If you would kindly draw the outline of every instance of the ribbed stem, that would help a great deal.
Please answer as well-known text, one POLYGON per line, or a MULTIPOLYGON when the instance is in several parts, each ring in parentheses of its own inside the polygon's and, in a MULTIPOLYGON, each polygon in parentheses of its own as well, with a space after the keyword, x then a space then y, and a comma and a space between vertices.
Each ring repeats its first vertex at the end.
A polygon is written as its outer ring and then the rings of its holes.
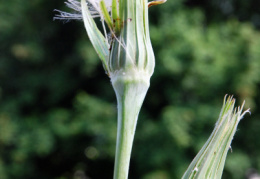
POLYGON ((149 87, 149 81, 150 77, 146 75, 139 72, 133 71, 129 72, 120 71, 111 77, 112 84, 116 93, 117 100, 118 104, 118 118, 117 139, 116 152, 114 172, 114 179, 128 179, 128 174, 130 159, 133 142, 137 121, 139 112, 146 94, 149 87))
POLYGON ((146 94, 149 87, 149 81, 154 69, 155 61, 150 39, 148 28, 148 9, 147 0, 119 0, 119 19, 121 22, 121 27, 120 34, 113 39, 108 63, 109 66, 110 76, 116 94, 118 105, 118 121, 117 138, 116 153, 114 173, 114 179, 127 179, 128 177, 129 164, 135 131, 139 112, 146 94))

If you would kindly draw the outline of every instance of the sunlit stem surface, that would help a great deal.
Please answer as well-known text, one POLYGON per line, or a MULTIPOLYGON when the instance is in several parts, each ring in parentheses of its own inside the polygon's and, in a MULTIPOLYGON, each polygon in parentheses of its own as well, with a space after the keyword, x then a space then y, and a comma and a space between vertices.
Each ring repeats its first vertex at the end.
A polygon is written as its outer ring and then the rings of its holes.
POLYGON ((115 90, 118 104, 118 118, 117 139, 116 152, 114 174, 114 179, 128 179, 128 174, 130 159, 133 142, 137 121, 139 112, 141 107, 147 91, 149 87, 149 77, 147 80, 145 76, 140 75, 140 72, 136 73, 134 72, 130 72, 126 73, 121 71, 116 75, 111 78, 113 86, 115 90))

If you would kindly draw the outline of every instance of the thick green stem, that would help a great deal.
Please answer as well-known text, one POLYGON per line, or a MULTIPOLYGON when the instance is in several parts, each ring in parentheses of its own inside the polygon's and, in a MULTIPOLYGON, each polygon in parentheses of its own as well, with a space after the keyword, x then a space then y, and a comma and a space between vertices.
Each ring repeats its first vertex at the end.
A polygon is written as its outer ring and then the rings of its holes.
POLYGON ((149 87, 149 81, 150 77, 145 74, 141 74, 141 72, 133 72, 135 71, 130 72, 118 71, 115 75, 111 77, 112 84, 116 93, 117 100, 118 104, 118 118, 117 139, 116 152, 114 174, 114 179, 127 179, 128 175, 129 165, 132 147, 136 126, 139 112, 146 94, 149 87))
POLYGON ((114 179, 127 179, 128 177, 129 164, 135 131, 139 112, 149 87, 149 81, 154 69, 155 63, 154 55, 150 40, 148 28, 148 9, 147 0, 118 0, 119 8, 120 32, 117 37, 116 35, 112 42, 110 54, 108 61, 111 80, 116 94, 118 105, 118 121, 117 138, 116 153, 114 173, 114 179))

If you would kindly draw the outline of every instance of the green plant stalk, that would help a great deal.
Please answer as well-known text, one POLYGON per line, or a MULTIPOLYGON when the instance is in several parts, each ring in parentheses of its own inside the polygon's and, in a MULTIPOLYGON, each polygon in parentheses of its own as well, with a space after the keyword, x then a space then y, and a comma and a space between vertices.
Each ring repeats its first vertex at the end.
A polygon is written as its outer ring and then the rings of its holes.
MULTIPOLYGON (((166 0, 158 0, 148 3, 148 0, 112 0, 112 5, 111 9, 107 7, 104 0, 100 0, 98 6, 101 10, 96 12, 89 5, 86 0, 81 0, 82 17, 88 36, 101 60, 106 72, 111 79, 112 85, 116 94, 118 105, 118 121, 117 138, 116 153, 114 175, 114 179, 127 179, 128 177, 129 164, 136 126, 138 118, 138 115, 150 84, 150 78, 154 72, 155 62, 154 54, 151 43, 149 31, 148 11, 148 7, 152 5, 160 4, 159 1, 165 2, 166 0), (93 18, 93 12, 104 19, 111 33, 111 39, 107 39, 106 30, 104 27, 105 37, 98 28, 93 18)), ((68 1, 67 5, 73 9, 80 9, 77 4, 73 4, 73 1, 68 1)), ((66 18, 67 13, 59 11, 61 14, 57 17, 66 18)), ((73 13, 68 17, 73 18, 73 13)))
POLYGON ((94 47, 102 60, 105 69, 110 78, 117 97, 118 109, 118 122, 117 137, 116 152, 114 172, 114 179, 127 179, 131 153, 138 116, 140 110, 150 84, 150 78, 153 74, 155 63, 155 59, 150 39, 148 20, 148 0, 112 0, 112 22, 103 0, 100 3, 101 12, 107 24, 112 32, 112 37, 111 46, 108 48, 105 39, 101 34, 96 25, 86 5, 85 0, 81 0, 83 20, 90 39, 94 47))
POLYGON ((101 58, 106 71, 111 79, 112 85, 116 94, 118 106, 118 122, 117 137, 116 152, 114 172, 114 179, 127 179, 128 175, 130 159, 138 115, 150 84, 150 78, 153 74, 155 63, 155 59, 150 39, 148 20, 148 0, 112 0, 112 18, 110 17, 103 0, 100 3, 101 12, 111 31, 112 37, 108 51, 103 48, 108 44, 103 40, 104 37, 99 38, 101 33, 94 33, 97 29, 96 25, 95 25, 90 13, 87 8, 84 0, 81 0, 83 18, 86 29, 90 39, 97 52, 101 58))
POLYGON ((149 87, 149 81, 150 77, 137 71, 132 71, 125 73, 124 71, 120 71, 111 78, 112 84, 116 94, 118 105, 118 117, 117 136, 116 155, 115 160, 114 175, 114 179, 128 179, 128 174, 130 159, 133 142, 139 112, 146 94, 149 87))
POLYGON ((127 179, 131 153, 138 116, 140 110, 150 84, 150 78, 153 73, 155 64, 155 60, 153 51, 150 40, 148 22, 148 9, 147 0, 119 0, 119 18, 121 22, 121 27, 120 34, 113 39, 108 64, 108 69, 109 67, 111 81, 116 94, 118 105, 118 119, 117 140, 114 173, 114 179, 127 179))

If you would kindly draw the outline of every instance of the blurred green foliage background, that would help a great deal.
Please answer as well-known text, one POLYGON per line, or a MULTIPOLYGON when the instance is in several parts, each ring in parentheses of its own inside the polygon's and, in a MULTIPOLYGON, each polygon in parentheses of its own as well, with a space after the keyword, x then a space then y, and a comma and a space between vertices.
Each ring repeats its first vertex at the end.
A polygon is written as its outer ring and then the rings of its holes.
MULTIPOLYGON (((68 10, 62 0, 37 0, 29 1, 14 0, 0 2, 0 179, 112 179, 116 136, 116 99, 108 77, 106 75, 99 60, 88 39, 82 21, 66 23, 51 20, 55 13, 53 9, 68 10)), ((240 123, 234 140, 232 144, 233 152, 228 154, 223 179, 242 179, 250 169, 260 170, 260 55, 260 0, 210 0, 169 0, 166 4, 149 8, 151 37, 156 57, 156 65, 155 72, 151 80, 151 85, 139 117, 130 169, 130 179, 176 179, 180 178, 213 129, 221 108, 224 94, 233 94, 239 106, 246 99, 246 108, 251 107, 252 116, 247 115, 240 123)))

